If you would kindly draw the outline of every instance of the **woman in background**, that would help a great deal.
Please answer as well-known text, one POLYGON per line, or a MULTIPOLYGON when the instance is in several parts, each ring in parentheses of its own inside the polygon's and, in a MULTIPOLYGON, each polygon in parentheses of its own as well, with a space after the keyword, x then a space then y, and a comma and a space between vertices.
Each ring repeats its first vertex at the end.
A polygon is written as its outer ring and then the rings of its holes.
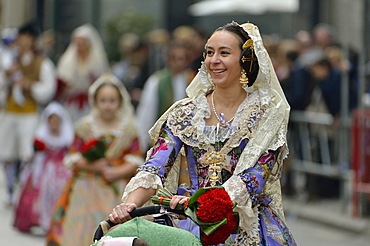
POLYGON ((101 36, 95 28, 90 24, 84 24, 74 30, 71 36, 71 42, 60 58, 57 64, 57 71, 58 85, 57 98, 62 101, 69 111, 74 122, 89 112, 90 108, 88 101, 88 89, 93 82, 101 75, 109 70, 109 65, 107 56, 101 36))

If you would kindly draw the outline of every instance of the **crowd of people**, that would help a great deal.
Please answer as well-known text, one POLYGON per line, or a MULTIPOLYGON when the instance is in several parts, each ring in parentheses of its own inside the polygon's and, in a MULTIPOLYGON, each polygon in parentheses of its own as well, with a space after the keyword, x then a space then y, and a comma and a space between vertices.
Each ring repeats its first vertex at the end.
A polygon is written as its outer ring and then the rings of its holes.
MULTIPOLYGON (((301 29, 293 39, 282 39, 267 35, 262 38, 256 25, 248 23, 242 25, 232 22, 216 30, 208 39, 204 32, 190 26, 181 26, 170 32, 160 29, 152 31, 145 38, 128 32, 122 36, 117 48, 122 60, 114 62, 108 60, 102 37, 92 25, 85 24, 75 29, 71 34, 70 44, 56 62, 51 61, 49 49, 43 51, 38 42, 41 32, 35 23, 29 23, 19 28, 16 35, 4 37, 0 49, 0 160, 6 178, 7 206, 15 211, 12 226, 23 233, 30 233, 32 227, 40 227, 45 231, 46 245, 90 245, 93 233, 100 221, 108 218, 115 222, 125 222, 130 218, 127 212, 145 204, 155 192, 165 184, 171 188, 181 185, 191 194, 200 188, 216 185, 223 185, 233 200, 238 202, 236 209, 240 215, 240 232, 232 237, 236 245, 296 245, 285 223, 281 205, 280 182, 281 175, 290 175, 282 169, 283 160, 288 166, 286 137, 290 110, 306 110, 329 113, 336 119, 340 118, 341 82, 343 72, 349 74, 349 110, 355 109, 357 102, 357 53, 353 51, 346 57, 330 26, 320 24, 311 32, 301 29), (224 157, 216 180, 210 181, 212 161, 207 162, 205 155, 214 153, 224 157), (177 170, 177 178, 172 180, 172 170, 177 170)), ((190 221, 182 221, 181 228, 194 232, 199 237, 190 221)), ((185 203, 189 198, 178 193, 173 203, 185 203)), ((288 182, 283 184, 283 192, 293 192, 288 182)), ((339 125, 334 119, 333 129, 339 125)))

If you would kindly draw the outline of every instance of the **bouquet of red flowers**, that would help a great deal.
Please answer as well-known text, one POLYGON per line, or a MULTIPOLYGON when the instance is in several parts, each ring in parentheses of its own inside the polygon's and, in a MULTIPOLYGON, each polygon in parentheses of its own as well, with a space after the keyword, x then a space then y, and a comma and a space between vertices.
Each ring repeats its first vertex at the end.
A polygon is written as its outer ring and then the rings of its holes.
POLYGON ((105 157, 106 145, 104 141, 103 140, 99 140, 93 139, 84 144, 81 151, 82 155, 89 161, 95 161, 97 160, 105 157))
POLYGON ((41 140, 36 138, 35 140, 34 138, 33 147, 34 151, 42 151, 46 150, 46 144, 42 141, 41 140))
MULTIPOLYGON (((85 157, 88 161, 92 162, 100 159, 105 157, 106 148, 107 148, 105 141, 101 140, 92 139, 84 144, 82 147, 81 152, 82 156, 85 157)), ((115 194, 117 195, 119 194, 119 190, 118 189, 113 183, 109 183, 107 182, 112 188, 115 194)))
MULTIPOLYGON (((185 209, 185 214, 199 226, 201 231, 201 240, 203 245, 216 245, 220 243, 224 243, 231 234, 238 232, 239 217, 238 213, 233 211, 233 210, 237 203, 232 202, 228 194, 222 186, 202 188, 196 191, 191 197, 187 204, 183 205, 179 204, 176 209, 185 209)), ((171 197, 170 193, 167 189, 158 191, 158 195, 152 197, 152 202, 158 204, 169 205, 171 197)))

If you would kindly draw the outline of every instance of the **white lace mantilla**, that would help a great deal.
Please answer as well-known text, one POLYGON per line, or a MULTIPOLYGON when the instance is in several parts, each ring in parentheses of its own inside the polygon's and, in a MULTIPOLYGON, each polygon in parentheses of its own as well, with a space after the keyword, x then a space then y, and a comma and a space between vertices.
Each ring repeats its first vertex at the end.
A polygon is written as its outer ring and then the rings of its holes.
POLYGON ((256 92, 249 95, 239 106, 235 115, 235 117, 230 127, 219 128, 216 126, 208 126, 206 123, 206 119, 210 117, 211 114, 209 105, 205 94, 200 95, 190 102, 185 105, 180 105, 171 112, 168 117, 167 123, 173 134, 181 139, 187 145, 200 148, 205 148, 210 145, 220 141, 223 142, 228 139, 227 145, 231 148, 237 147, 243 139, 251 138, 260 118, 262 117, 263 111, 260 105, 259 96, 257 92, 256 92))

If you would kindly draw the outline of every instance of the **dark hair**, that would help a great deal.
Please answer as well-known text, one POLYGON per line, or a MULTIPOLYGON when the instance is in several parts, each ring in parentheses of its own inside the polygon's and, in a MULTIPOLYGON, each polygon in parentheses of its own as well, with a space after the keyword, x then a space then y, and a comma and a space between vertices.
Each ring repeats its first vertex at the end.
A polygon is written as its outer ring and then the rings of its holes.
POLYGON ((94 102, 95 105, 97 97, 98 92, 102 87, 106 86, 110 86, 116 89, 119 95, 120 103, 122 106, 123 102, 123 98, 121 93, 119 89, 115 84, 105 82, 101 84, 97 87, 97 88, 93 96, 94 102))
POLYGON ((233 24, 227 24, 223 26, 216 29, 215 32, 220 31, 226 31, 230 32, 234 34, 239 38, 240 42, 241 55, 240 60, 240 64, 245 71, 248 78, 248 86, 252 86, 255 81, 257 77, 259 69, 259 65, 258 60, 253 61, 249 60, 243 62, 241 57, 249 58, 256 57, 254 50, 249 47, 248 47, 244 49, 242 47, 245 42, 249 39, 250 39, 249 35, 247 34, 241 26, 233 24))
POLYGON ((36 21, 32 21, 30 22, 29 22, 20 27, 18 31, 18 34, 27 34, 32 36, 36 38, 38 36, 41 34, 41 30, 39 26, 36 21))

